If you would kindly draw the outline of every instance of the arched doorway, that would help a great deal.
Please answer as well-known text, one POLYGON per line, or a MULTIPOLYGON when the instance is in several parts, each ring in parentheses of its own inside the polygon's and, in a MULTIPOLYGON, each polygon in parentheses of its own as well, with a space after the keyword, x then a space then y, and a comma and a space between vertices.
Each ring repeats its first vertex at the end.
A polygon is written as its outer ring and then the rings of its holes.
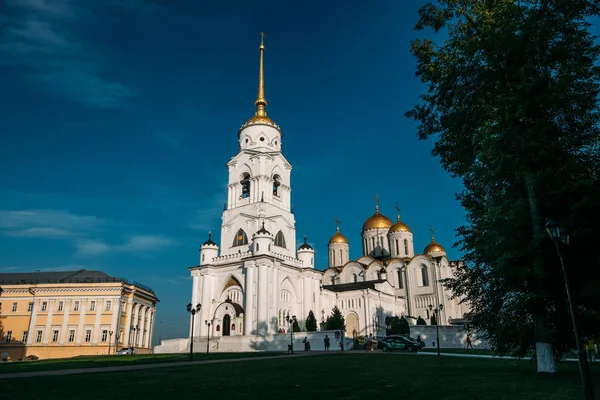
POLYGON ((223 318, 223 327, 222 336, 230 336, 230 329, 231 325, 230 316, 229 314, 225 314, 223 318))
POLYGON ((346 331, 346 335, 348 336, 352 336, 354 332, 358 332, 359 330, 358 318, 356 314, 352 313, 349 313, 345 318, 346 331))

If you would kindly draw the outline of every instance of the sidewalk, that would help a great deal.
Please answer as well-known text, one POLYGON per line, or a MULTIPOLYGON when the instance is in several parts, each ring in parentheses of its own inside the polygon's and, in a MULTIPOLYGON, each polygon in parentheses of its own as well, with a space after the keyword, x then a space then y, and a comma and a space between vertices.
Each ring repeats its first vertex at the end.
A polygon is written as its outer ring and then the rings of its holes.
MULTIPOLYGON (((524 360, 528 361, 531 360, 531 357, 525 357, 521 358, 510 356, 483 355, 479 354, 473 354, 451 353, 444 353, 442 350, 440 354, 442 356, 457 357, 476 358, 499 359, 520 360, 524 360)), ((437 356, 437 352, 422 352, 420 351, 416 353, 419 355, 428 355, 437 356)), ((562 361, 569 362, 578 362, 578 359, 567 358, 562 361)))
MULTIPOLYGON (((280 354, 280 355, 260 357, 251 357, 194 361, 184 361, 160 363, 122 366, 104 367, 95 367, 76 369, 48 370, 49 371, 36 371, 0 374, 0 379, 25 378, 45 376, 54 376, 93 373, 112 372, 116 372, 149 369, 176 367, 186 367, 195 365, 237 362, 283 358, 293 356, 288 354, 280 354)), ((309 355, 326 354, 323 352, 316 351, 312 352, 295 352, 294 357, 311 356, 309 355)))

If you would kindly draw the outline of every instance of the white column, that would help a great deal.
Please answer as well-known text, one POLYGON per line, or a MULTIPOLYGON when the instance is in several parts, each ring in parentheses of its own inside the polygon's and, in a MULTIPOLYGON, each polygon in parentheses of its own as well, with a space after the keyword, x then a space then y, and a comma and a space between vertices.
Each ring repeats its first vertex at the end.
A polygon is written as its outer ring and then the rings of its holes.
POLYGON ((68 322, 70 311, 71 304, 72 300, 65 300, 65 304, 63 322, 61 329, 59 344, 64 345, 66 339, 68 327, 68 322))
POLYGON ((131 346, 130 335, 132 318, 133 310, 133 303, 132 299, 128 299, 126 303, 126 323, 122 346, 131 346))
POLYGON ((254 318, 253 313, 253 301, 255 288, 254 285, 254 265, 248 265, 246 268, 246 286, 244 310, 245 311, 244 322, 244 335, 251 335, 256 333, 252 326, 252 322, 254 318))
MULTIPOLYGON (((113 298, 112 301, 112 308, 113 306, 112 315, 112 319, 110 329, 113 333, 113 338, 115 341, 118 336, 118 321, 120 313, 120 299, 118 298, 113 298)), ((109 334, 109 338, 110 340, 110 336, 109 334)), ((111 345, 112 347, 112 342, 111 345)))
POLYGON ((277 323, 274 327, 272 333, 276 333, 279 328, 279 308, 278 304, 279 294, 279 289, 278 285, 279 279, 279 269, 276 265, 272 269, 272 294, 273 292, 272 301, 272 316, 277 319, 277 323))
POLYGON ((152 329, 151 331, 152 323, 151 325, 152 319, 152 311, 149 307, 146 314, 145 332, 145 334, 143 346, 147 348, 151 348, 151 341, 152 329))
POLYGON ((38 310, 40 302, 40 300, 38 299, 34 299, 33 302, 33 308, 29 325, 28 331, 27 342, 27 346, 31 346, 33 343, 36 332, 34 332, 35 328, 38 310))
POLYGON ((44 335, 43 344, 46 345, 48 344, 50 336, 51 336, 51 325, 54 308, 55 300, 50 300, 48 303, 48 312, 44 335))
POLYGON ((96 315, 93 332, 92 335, 92 343, 93 345, 97 345, 100 339, 100 325, 101 313, 103 309, 104 305, 103 299, 97 297, 96 302, 96 315))
POLYGON ((134 314, 132 324, 135 329, 133 332, 133 335, 131 339, 134 347, 137 346, 137 336, 139 335, 138 331, 139 327, 139 313, 141 305, 136 303, 134 303, 134 314))
MULTIPOLYGON (((204 277, 199 275, 199 271, 192 271, 193 280, 192 297, 191 302, 193 308, 199 303, 200 292, 199 294, 199 288, 202 281, 204 277)), ((204 311, 203 309, 205 305, 203 303, 199 314, 195 317, 199 317, 203 322, 203 318, 202 318, 204 311)), ((195 335, 199 335, 201 333, 197 329, 198 323, 194 328, 195 335)), ((190 330, 187 336, 191 335, 191 315, 189 315, 190 330)))
POLYGON ((140 325, 140 334, 138 337, 138 342, 140 347, 144 347, 144 344, 146 340, 147 332, 147 325, 148 313, 149 309, 147 306, 143 306, 142 315, 141 314, 140 325))
POLYGON ((268 324, 267 311, 268 303, 267 305, 268 295, 268 266, 264 264, 258 266, 258 287, 257 322, 257 326, 258 330, 257 334, 262 335, 267 334, 268 330, 268 324))
POLYGON ((83 331, 84 317, 87 304, 87 299, 81 299, 80 302, 80 315, 77 332, 77 337, 76 344, 81 345, 83 337, 84 332, 83 331))
MULTIPOLYGON (((194 336, 206 336, 208 332, 208 328, 204 322, 206 320, 210 320, 210 304, 209 281, 209 276, 206 274, 200 276, 201 293, 197 293, 198 299, 197 297, 198 302, 202 304, 201 308, 200 313, 194 316, 194 336)), ((190 327, 191 325, 192 317, 190 314, 190 327)), ((192 305, 194 307, 198 303, 192 305)))

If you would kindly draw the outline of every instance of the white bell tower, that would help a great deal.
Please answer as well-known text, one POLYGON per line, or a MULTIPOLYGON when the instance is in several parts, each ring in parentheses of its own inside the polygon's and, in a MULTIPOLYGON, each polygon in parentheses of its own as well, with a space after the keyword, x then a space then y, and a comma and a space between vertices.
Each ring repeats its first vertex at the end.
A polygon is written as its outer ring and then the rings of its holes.
POLYGON ((290 175, 292 167, 281 152, 281 140, 283 135, 280 127, 266 113, 267 102, 264 93, 264 34, 260 46, 259 78, 258 93, 255 103, 256 109, 255 115, 242 125, 238 132, 239 144, 239 153, 226 164, 229 170, 228 198, 222 218, 221 235, 221 255, 226 255, 250 251, 252 236, 263 226, 275 236, 270 252, 296 257, 296 240, 295 221, 291 204, 291 194, 290 175))

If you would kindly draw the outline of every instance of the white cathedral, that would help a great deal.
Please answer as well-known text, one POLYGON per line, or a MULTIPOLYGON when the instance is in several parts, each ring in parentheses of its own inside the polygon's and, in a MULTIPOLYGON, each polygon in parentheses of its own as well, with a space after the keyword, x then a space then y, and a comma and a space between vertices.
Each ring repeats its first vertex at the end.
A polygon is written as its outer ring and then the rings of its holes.
POLYGON ((222 217, 220 246, 209 237, 200 248, 200 264, 190 269, 193 280, 192 305, 202 304, 194 319, 193 336, 264 336, 291 330, 291 317, 295 315, 302 329, 311 310, 320 323, 330 315, 334 305, 339 308, 346 321, 346 335, 385 334, 385 318, 389 316, 404 316, 413 325, 420 316, 429 323, 433 310, 441 305, 438 318, 440 325, 447 325, 462 319, 467 308, 440 284, 440 279, 452 277, 456 263, 448 261, 444 248, 432 239, 421 254, 415 254, 412 230, 397 216, 396 223, 380 213, 377 205, 374 214, 365 221, 362 231, 362 257, 350 261, 348 239, 340 232, 338 223, 336 231, 329 241, 329 266, 323 271, 315 269, 315 251, 306 241, 296 248, 295 216, 291 206, 291 165, 281 152, 282 129, 267 115, 263 72, 264 44, 261 40, 258 95, 255 102, 256 112, 238 131, 239 151, 227 164, 229 175, 227 200, 222 217))

